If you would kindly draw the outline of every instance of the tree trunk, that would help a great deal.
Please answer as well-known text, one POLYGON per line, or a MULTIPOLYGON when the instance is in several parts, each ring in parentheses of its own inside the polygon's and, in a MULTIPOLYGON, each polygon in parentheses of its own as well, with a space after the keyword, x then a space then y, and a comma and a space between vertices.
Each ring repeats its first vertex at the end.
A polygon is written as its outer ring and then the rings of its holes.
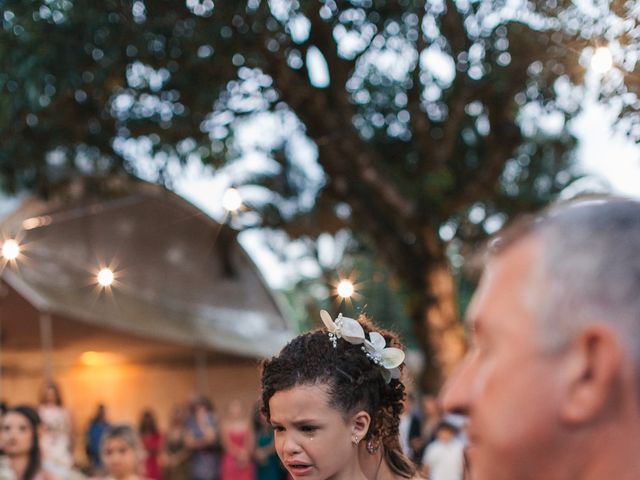
POLYGON ((442 384, 460 362, 464 355, 466 349, 464 329, 459 319, 456 288, 454 278, 446 261, 444 259, 433 263, 424 276, 424 291, 423 301, 415 305, 415 310, 412 316, 417 337, 425 356, 425 365, 419 383, 425 391, 434 393, 438 391, 442 384))

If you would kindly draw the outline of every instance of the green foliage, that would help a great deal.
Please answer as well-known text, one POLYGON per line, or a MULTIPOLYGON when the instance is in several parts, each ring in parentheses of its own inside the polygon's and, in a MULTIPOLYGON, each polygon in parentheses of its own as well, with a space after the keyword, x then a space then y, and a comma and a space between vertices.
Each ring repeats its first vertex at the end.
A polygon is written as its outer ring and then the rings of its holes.
MULTIPOLYGON (((317 142, 328 136, 354 135, 379 153, 375 166, 411 197, 420 199, 416 209, 446 203, 451 195, 464 192, 465 183, 485 169, 492 128, 501 133, 503 122, 515 123, 515 93, 525 92, 519 103, 537 102, 551 109, 554 97, 553 86, 560 73, 526 74, 529 64, 549 62, 551 67, 575 60, 573 55, 552 45, 550 32, 510 20, 491 25, 487 18, 505 9, 498 3, 382 2, 245 2, 117 1, 91 2, 2 0, 3 24, 0 36, 0 120, 2 145, 0 169, 5 188, 46 188, 52 181, 82 172, 124 168, 134 173, 140 153, 153 157, 161 173, 172 159, 184 161, 192 156, 219 167, 233 157, 233 133, 237 120, 251 113, 289 108, 298 116, 311 139, 317 142), (326 95, 309 83, 306 55, 313 46, 325 55, 332 79, 326 95), (452 80, 428 62, 429 54, 454 64, 459 74, 452 80), (342 117, 324 125, 314 116, 320 108, 342 117), (310 108, 305 102, 322 103, 310 108), (131 139, 139 141, 135 152, 131 139)), ((514 126, 503 141, 516 148, 523 140, 514 126)), ((501 156, 500 165, 506 161, 512 147, 501 156)), ((565 149, 572 143, 568 138, 559 143, 565 149)), ((289 188, 287 182, 281 182, 280 191, 289 188)))

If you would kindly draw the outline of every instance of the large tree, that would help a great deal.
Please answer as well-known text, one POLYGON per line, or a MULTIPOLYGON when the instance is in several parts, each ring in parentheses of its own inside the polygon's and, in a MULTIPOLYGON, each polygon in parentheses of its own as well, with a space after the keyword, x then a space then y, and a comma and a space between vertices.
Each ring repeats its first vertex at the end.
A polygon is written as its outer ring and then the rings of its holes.
POLYGON ((186 0, 127 1, 123 0, 0 0, 0 179, 5 190, 31 189, 46 195, 55 184, 81 172, 127 171, 136 175, 140 154, 156 162, 160 172, 174 161, 196 160, 220 168, 237 157, 234 138, 239 126, 255 115, 273 115, 288 135, 272 131, 257 132, 274 138, 265 144, 277 168, 247 179, 275 193, 260 208, 262 225, 288 229, 291 235, 312 237, 347 226, 394 270, 411 292, 409 304, 416 337, 427 355, 427 366, 433 383, 459 359, 462 349, 456 294, 447 249, 472 244, 513 214, 539 207, 569 183, 572 140, 566 121, 579 110, 579 96, 572 87, 581 78, 579 29, 569 21, 570 2, 471 0, 303 0, 186 0), (294 129, 310 140, 324 177, 308 202, 309 181, 291 138, 294 129))

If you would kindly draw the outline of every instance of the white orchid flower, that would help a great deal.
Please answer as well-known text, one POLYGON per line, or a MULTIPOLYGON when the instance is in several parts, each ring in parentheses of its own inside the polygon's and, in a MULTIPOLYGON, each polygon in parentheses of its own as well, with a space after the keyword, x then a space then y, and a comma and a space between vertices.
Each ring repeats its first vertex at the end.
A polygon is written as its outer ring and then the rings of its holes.
POLYGON ((403 362, 405 358, 405 354, 401 349, 393 347, 386 347, 386 342, 383 336, 377 332, 369 332, 369 340, 364 339, 364 344, 367 352, 374 362, 383 367, 382 373, 387 384, 392 378, 399 379, 401 374, 399 367, 403 362))
POLYGON ((361 325, 355 320, 348 317, 343 317, 341 313, 336 319, 335 322, 327 311, 321 310, 320 315, 323 322, 329 333, 335 335, 336 338, 342 338, 352 344, 362 344, 365 340, 365 334, 361 325))

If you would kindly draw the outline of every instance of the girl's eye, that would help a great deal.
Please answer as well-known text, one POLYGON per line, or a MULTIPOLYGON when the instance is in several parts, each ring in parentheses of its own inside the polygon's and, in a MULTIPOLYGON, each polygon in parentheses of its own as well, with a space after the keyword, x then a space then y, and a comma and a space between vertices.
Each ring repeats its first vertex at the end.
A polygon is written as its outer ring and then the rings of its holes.
POLYGON ((311 433, 315 432, 318 428, 318 427, 311 425, 305 425, 301 427, 301 431, 302 431, 306 433, 311 433))
POLYGON ((275 433, 276 432, 283 432, 284 430, 285 429, 281 426, 274 426, 272 427, 275 433))

